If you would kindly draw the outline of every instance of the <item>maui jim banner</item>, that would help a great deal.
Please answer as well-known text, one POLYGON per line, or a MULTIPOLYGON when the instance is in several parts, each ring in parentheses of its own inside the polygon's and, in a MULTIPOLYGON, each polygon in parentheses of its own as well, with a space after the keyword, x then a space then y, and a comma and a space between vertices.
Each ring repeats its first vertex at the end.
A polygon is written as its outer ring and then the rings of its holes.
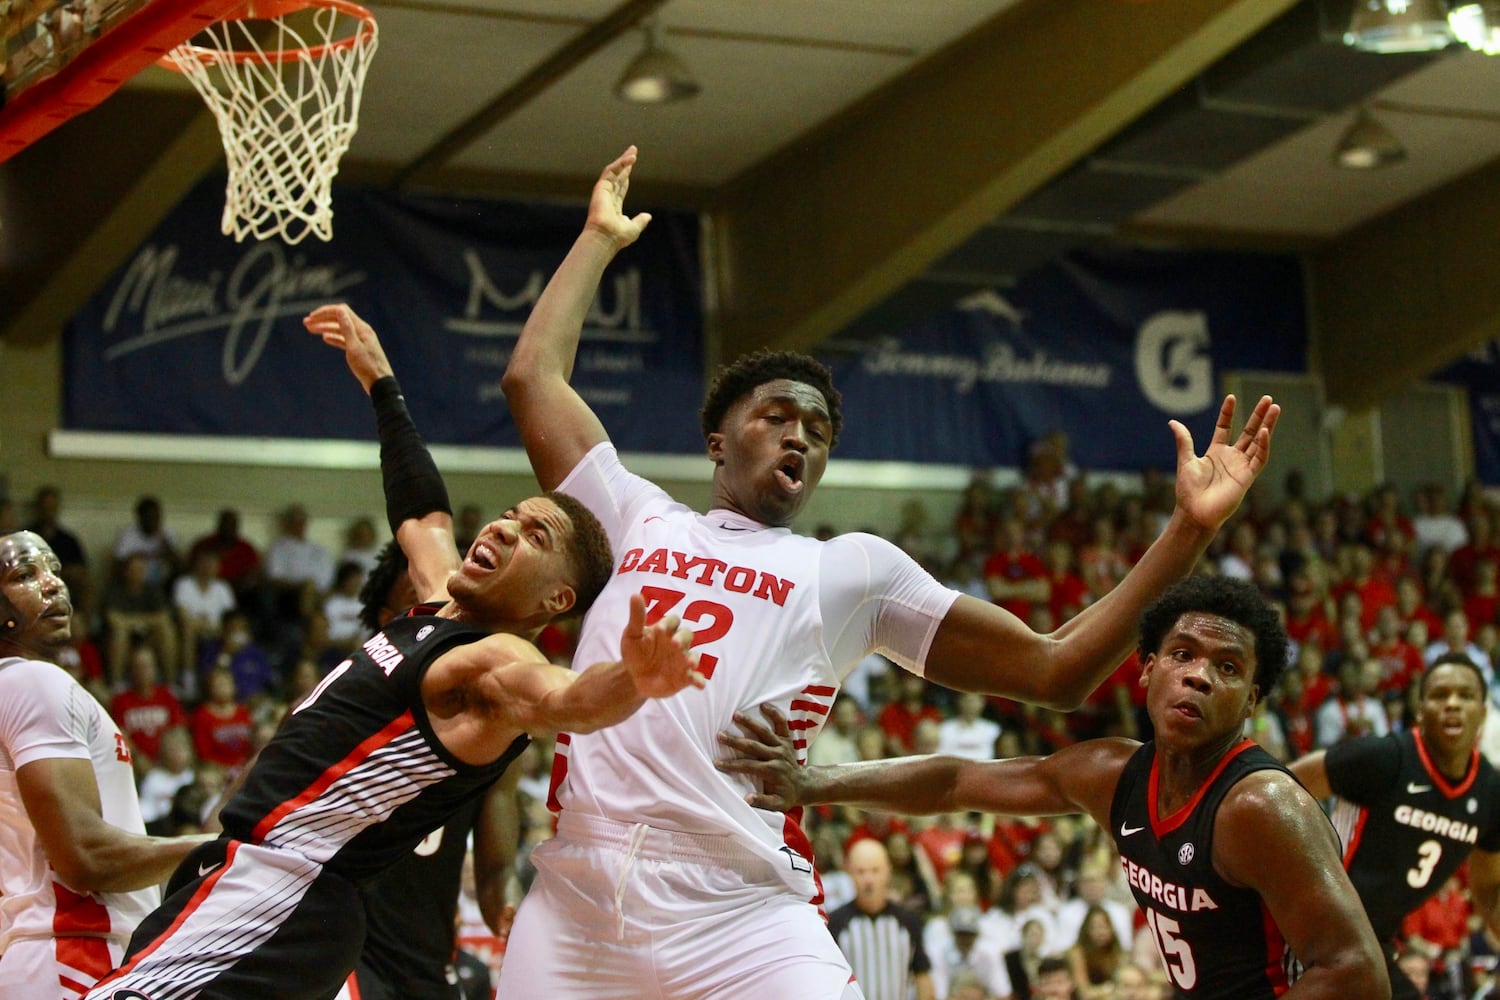
POLYGON ((1302 276, 1294 259, 1245 255, 1130 252, 1072 256, 1031 273, 1014 289, 976 294, 918 328, 864 345, 856 355, 828 355, 843 394, 846 428, 837 453, 843 457, 998 467, 1023 465, 1029 445, 1055 429, 1069 434, 1073 460, 1085 468, 1125 470, 1174 466, 1176 449, 1166 422, 1176 418, 1188 427, 1200 452, 1212 434, 1221 395, 1220 376, 1227 370, 1305 371, 1305 329, 1302 276))
MULTIPOLYGON (((432 443, 519 447, 498 383, 522 324, 582 225, 583 209, 400 196, 344 189, 335 193, 335 239, 327 244, 236 243, 218 232, 224 180, 210 178, 195 189, 74 317, 66 336, 65 428, 73 430, 285 438, 372 439, 374 419, 340 353, 304 331, 300 320, 313 306, 345 300, 378 331, 425 437, 432 443)), ((656 213, 647 237, 622 253, 607 274, 585 326, 573 381, 624 450, 687 453, 702 451, 696 412, 702 393, 701 311, 696 218, 686 214, 656 213)))

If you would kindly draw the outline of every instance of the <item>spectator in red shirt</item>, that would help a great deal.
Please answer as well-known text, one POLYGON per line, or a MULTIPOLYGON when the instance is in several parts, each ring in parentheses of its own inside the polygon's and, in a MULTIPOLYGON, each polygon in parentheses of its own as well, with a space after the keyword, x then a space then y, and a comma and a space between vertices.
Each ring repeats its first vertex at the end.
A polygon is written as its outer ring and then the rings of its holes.
POLYGON ((1047 545, 1047 578, 1049 586, 1049 605, 1054 623, 1060 625, 1070 620, 1091 602, 1091 596, 1081 576, 1074 569, 1074 547, 1066 541, 1054 540, 1047 545))
POLYGON ((940 711, 926 701, 927 683, 922 677, 913 674, 902 672, 900 680, 900 697, 884 707, 877 717, 877 723, 886 736, 887 752, 891 755, 906 755, 914 752, 914 734, 917 724, 923 719, 931 719, 939 723, 944 719, 940 711))
POLYGON ((986 561, 983 570, 992 601, 1009 611, 1022 621, 1029 620, 1033 603, 1047 602, 1049 595, 1048 574, 1046 564, 1027 548, 1025 526, 1019 519, 1012 517, 1002 521, 995 533, 995 549, 986 561))
POLYGON ((1460 881, 1459 875, 1455 874, 1448 879, 1438 893, 1407 915, 1402 924, 1402 937, 1413 947, 1432 957, 1461 948, 1468 939, 1468 920, 1472 912, 1469 896, 1460 881))
POLYGON ((234 677, 227 668, 215 668, 206 681, 207 698, 192 714, 190 722, 195 748, 200 761, 217 764, 227 768, 234 768, 244 763, 250 756, 254 731, 254 723, 248 708, 236 700, 234 677))
POLYGON ((185 724, 186 716, 179 701, 167 686, 160 682, 160 673, 154 649, 147 644, 139 644, 130 654, 128 664, 129 687, 113 697, 109 711, 132 746, 138 772, 143 773, 159 758, 161 736, 167 729, 185 724))
POLYGON ((1475 577, 1473 586, 1466 596, 1463 609, 1470 622, 1471 634, 1477 634, 1484 625, 1497 623, 1497 613, 1500 609, 1500 588, 1497 584, 1497 563, 1489 558, 1480 558, 1475 565, 1475 577))
MULTIPOLYGON (((1413 622, 1420 621, 1425 625, 1427 635, 1438 635, 1442 629, 1442 620, 1425 602, 1422 589, 1418 581, 1410 578, 1403 578, 1396 582, 1397 601, 1396 606, 1403 630, 1409 632, 1413 622)), ((1408 636, 1408 641, 1421 646, 1408 636)))
POLYGON ((229 583, 238 595, 242 596, 258 582, 261 558, 256 549, 239 535, 240 521, 238 512, 230 507, 219 511, 215 532, 198 539, 193 543, 189 558, 189 563, 202 550, 212 551, 219 556, 218 577, 229 583))
POLYGON ((1301 646, 1312 645, 1324 652, 1335 645, 1337 634, 1328 616, 1326 602, 1318 593, 1311 576, 1304 572, 1296 572, 1289 581, 1285 625, 1289 637, 1301 646))
POLYGON ((1467 519, 1469 542, 1453 551, 1448 561, 1448 573, 1462 591, 1467 592, 1472 589, 1479 560, 1487 558, 1500 563, 1500 547, 1495 544, 1493 526, 1487 511, 1482 510, 1467 519))
POLYGON ((1361 601, 1360 624, 1363 630, 1371 629, 1381 608, 1397 604, 1396 592, 1392 581, 1381 574, 1377 573, 1374 553, 1366 545, 1357 545, 1352 549, 1349 578, 1336 589, 1334 596, 1341 601, 1344 595, 1350 593, 1358 594, 1361 601))
POLYGON ((1417 677, 1423 668, 1422 652, 1406 640, 1398 611, 1392 606, 1382 609, 1377 617, 1375 630, 1370 642, 1370 654, 1382 662, 1382 679, 1378 691, 1383 695, 1389 692, 1403 692, 1417 677))

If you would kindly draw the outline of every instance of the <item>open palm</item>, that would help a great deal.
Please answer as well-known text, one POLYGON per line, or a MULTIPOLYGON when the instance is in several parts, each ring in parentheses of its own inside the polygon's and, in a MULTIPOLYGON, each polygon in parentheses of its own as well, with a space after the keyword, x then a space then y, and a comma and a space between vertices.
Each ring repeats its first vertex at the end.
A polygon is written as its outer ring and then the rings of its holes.
POLYGON ((1230 443, 1230 429, 1236 405, 1235 396, 1229 395, 1222 405, 1213 436, 1204 454, 1196 455, 1190 431, 1178 421, 1169 422, 1177 444, 1176 500, 1179 509, 1201 527, 1214 532, 1232 515, 1269 459, 1273 432, 1281 411, 1268 395, 1262 397, 1236 440, 1230 443))
POLYGON ((632 217, 624 212, 624 201, 628 190, 632 169, 637 157, 637 148, 632 145, 604 169, 592 192, 587 221, 587 227, 608 237, 620 248, 630 245, 639 237, 651 220, 651 214, 642 212, 632 217))

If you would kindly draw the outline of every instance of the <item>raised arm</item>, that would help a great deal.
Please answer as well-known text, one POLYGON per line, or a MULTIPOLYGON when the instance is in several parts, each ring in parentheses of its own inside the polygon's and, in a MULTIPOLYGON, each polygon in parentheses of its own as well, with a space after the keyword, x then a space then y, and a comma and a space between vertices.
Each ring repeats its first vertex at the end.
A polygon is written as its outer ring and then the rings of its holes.
POLYGON ((715 762, 720 771, 744 775, 759 782, 762 790, 746 797, 756 807, 783 811, 805 804, 845 803, 864 808, 915 815, 970 811, 1030 816, 1088 813, 1107 827, 1110 804, 1121 769, 1139 744, 1115 738, 1078 743, 1048 757, 1028 757, 982 762, 951 756, 923 756, 825 766, 799 765, 786 719, 774 706, 762 705, 763 722, 738 712, 734 719, 745 735, 720 733, 720 742, 737 755, 715 762))
POLYGON ((447 600, 446 581, 461 562, 454 540, 450 505, 444 483, 409 414, 389 362, 373 328, 344 303, 318 307, 304 319, 304 326, 331 346, 343 350, 347 364, 371 399, 376 412, 381 448, 382 474, 390 527, 407 558, 411 580, 418 598, 427 603, 447 600))
POLYGON ((70 758, 47 758, 30 762, 17 769, 16 779, 27 816, 36 831, 49 863, 66 885, 79 892, 126 892, 162 884, 167 880, 185 855, 194 847, 215 837, 211 834, 172 838, 156 837, 128 832, 104 821, 97 782, 90 760, 70 758))
POLYGON ((1281 410, 1268 396, 1261 399, 1235 442, 1229 439, 1236 399, 1230 395, 1223 403, 1211 443, 1203 456, 1196 456, 1190 432, 1177 421, 1169 422, 1177 443, 1176 507, 1167 527, 1120 584, 1050 635, 1039 635, 1002 608, 968 596, 958 598, 938 628, 926 659, 925 676, 937 683, 962 690, 974 690, 1065 710, 1077 707, 1129 654, 1141 612, 1164 588, 1190 572, 1221 525, 1229 518, 1269 459, 1272 435, 1281 410))
POLYGON ((541 488, 554 490, 592 447, 608 439, 602 423, 569 383, 584 322, 605 269, 619 251, 634 242, 652 218, 645 212, 629 218, 622 209, 637 151, 633 145, 603 171, 593 190, 587 220, 582 233, 546 286, 526 322, 502 381, 502 388, 541 488))
POLYGON ((1248 776, 1227 795, 1215 821, 1213 857, 1216 870, 1231 883, 1247 886, 1259 893, 1292 952, 1304 967, 1304 974, 1284 996, 1288 1000, 1344 1000, 1354 997, 1382 1000, 1391 996, 1382 950, 1342 864, 1337 836, 1316 803, 1304 789, 1278 772, 1267 771, 1248 776))

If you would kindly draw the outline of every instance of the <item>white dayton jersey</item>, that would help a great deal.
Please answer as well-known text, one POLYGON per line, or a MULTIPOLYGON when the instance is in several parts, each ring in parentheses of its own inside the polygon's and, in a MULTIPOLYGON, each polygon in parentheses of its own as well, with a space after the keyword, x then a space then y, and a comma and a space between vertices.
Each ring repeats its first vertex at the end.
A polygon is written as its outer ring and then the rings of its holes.
POLYGON ((821 728, 844 676, 874 650, 919 673, 934 632, 958 595, 942 586, 895 546, 872 535, 849 534, 824 543, 720 509, 701 516, 623 467, 608 442, 593 449, 558 488, 584 503, 602 522, 613 548, 616 571, 585 619, 574 661, 577 668, 616 659, 632 593, 644 594, 649 620, 675 613, 691 628, 707 686, 649 702, 623 723, 588 735, 559 736, 552 807, 691 834, 730 834, 780 871, 787 884, 805 900, 818 895, 808 845, 795 816, 751 808, 743 799, 753 788, 749 779, 717 772, 713 761, 724 753, 717 734, 734 729, 734 712, 760 719, 758 706, 771 702, 788 716, 800 759, 821 728))
POLYGON ((106 938, 125 946, 138 923, 161 902, 156 887, 129 892, 85 894, 69 889, 52 869, 22 802, 16 774, 25 765, 45 759, 80 759, 92 762, 104 821, 130 833, 145 834, 128 748, 118 728, 100 704, 62 669, 50 663, 0 656, 0 955, 17 939, 75 936, 106 938))

